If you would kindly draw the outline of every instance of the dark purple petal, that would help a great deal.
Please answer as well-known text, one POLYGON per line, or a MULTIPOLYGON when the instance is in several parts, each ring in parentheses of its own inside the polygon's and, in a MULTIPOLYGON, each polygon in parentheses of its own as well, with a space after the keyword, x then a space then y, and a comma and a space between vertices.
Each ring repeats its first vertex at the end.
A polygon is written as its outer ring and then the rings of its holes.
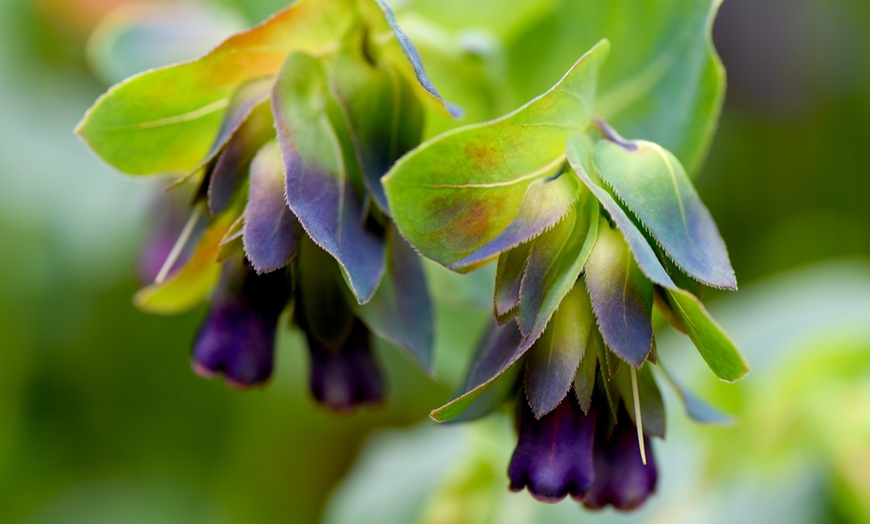
POLYGON ((347 412, 363 405, 377 404, 382 402, 384 386, 380 371, 371 351, 369 331, 362 322, 355 318, 350 334, 340 347, 333 349, 320 343, 317 338, 306 332, 310 357, 309 384, 310 391, 318 403, 336 412, 347 412))
POLYGON ((599 509, 609 504, 615 508, 624 511, 636 509, 655 491, 657 480, 657 471, 649 438, 644 436, 647 464, 643 465, 635 427, 624 412, 610 435, 600 427, 595 437, 594 456, 595 477, 591 487, 582 499, 584 506, 591 509, 599 509))
POLYGON ((653 337, 651 318, 653 299, 653 285, 638 268, 627 245, 618 231, 611 229, 606 222, 602 222, 596 244, 586 264, 585 279, 598 325, 606 346, 625 361, 637 367, 645 361, 652 347, 653 337))
POLYGON ((300 224, 285 202, 283 166, 280 151, 274 142, 263 147, 257 155, 250 167, 250 187, 243 229, 243 239, 245 251, 254 268, 261 273, 277 270, 287 265, 297 251, 302 235, 300 224))
POLYGON ((519 441, 509 464, 510 489, 515 492, 527 488, 534 498, 544 502, 556 502, 569 495, 578 499, 583 496, 592 484, 594 475, 592 449, 596 423, 595 412, 585 415, 570 395, 551 412, 538 421, 525 402, 520 401, 519 414, 519 441))
POLYGON ((333 106, 337 103, 330 96, 324 71, 317 59, 297 52, 289 57, 280 74, 273 93, 273 112, 286 171, 286 194, 288 204, 310 237, 339 262, 346 272, 351 289, 359 303, 365 303, 372 297, 380 281, 385 265, 383 240, 365 227, 362 200, 359 189, 351 181, 352 170, 356 168, 345 128, 323 106, 333 106))
POLYGON ((231 137, 218 157, 209 177, 208 194, 208 203, 212 216, 221 212, 229 205, 234 194, 248 174, 249 166, 252 160, 261 146, 276 136, 272 122, 270 107, 267 100, 263 100, 250 114, 247 119, 231 137))
POLYGON ((434 334, 433 306, 420 258, 407 242, 400 235, 392 224, 387 231, 387 262, 385 274, 379 287, 372 300, 358 308, 359 315, 376 334, 407 349, 425 369, 431 370, 434 334))
POLYGON ((193 354, 194 368, 197 373, 208 378, 221 373, 230 385, 243 388, 265 383, 270 377, 273 369, 275 335, 278 318, 289 297, 289 282, 283 273, 258 275, 240 260, 232 259, 225 263, 221 278, 209 313, 195 340, 193 354))

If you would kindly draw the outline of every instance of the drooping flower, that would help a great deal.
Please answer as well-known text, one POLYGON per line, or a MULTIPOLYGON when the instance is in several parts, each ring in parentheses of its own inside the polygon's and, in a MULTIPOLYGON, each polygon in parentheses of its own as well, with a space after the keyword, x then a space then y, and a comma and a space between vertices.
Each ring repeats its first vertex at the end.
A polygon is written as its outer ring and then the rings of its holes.
POLYGON ((232 386, 250 387, 267 381, 273 369, 275 334, 282 312, 293 302, 293 322, 305 332, 310 354, 310 385, 315 401, 341 412, 382 400, 384 384, 372 353, 373 335, 388 339, 408 350, 424 367, 432 366, 432 304, 418 257, 394 229, 380 178, 401 155, 419 144, 423 127, 423 105, 427 100, 455 115, 459 111, 444 101, 429 81, 415 48, 399 28, 389 8, 380 0, 300 0, 255 28, 233 36, 198 60, 151 71, 115 86, 92 107, 77 130, 101 158, 130 174, 181 173, 171 188, 194 187, 191 217, 152 284, 138 293, 135 302, 144 310, 175 314, 208 299, 211 307, 194 344, 194 368, 203 376, 222 375, 232 386), (341 311, 341 323, 329 316, 341 311))
POLYGON ((482 342, 466 382, 466 392, 430 415, 440 422, 467 412, 479 417, 498 406, 508 392, 515 391, 520 438, 509 469, 512 490, 527 488, 534 497, 550 502, 570 495, 592 508, 609 504, 619 509, 637 508, 655 488, 657 475, 649 445, 651 436, 664 438, 664 409, 651 368, 658 364, 651 314, 655 306, 680 330, 688 334, 713 371, 724 380, 737 380, 749 369, 736 347, 700 304, 700 285, 735 290, 736 281, 723 240, 679 160, 657 143, 624 139, 604 121, 594 118, 597 79, 610 45, 604 40, 576 62, 559 83, 515 112, 487 123, 464 127, 431 139, 399 161, 385 177, 384 184, 397 226, 422 254, 456 271, 468 271, 497 258, 493 315, 500 326, 482 342))

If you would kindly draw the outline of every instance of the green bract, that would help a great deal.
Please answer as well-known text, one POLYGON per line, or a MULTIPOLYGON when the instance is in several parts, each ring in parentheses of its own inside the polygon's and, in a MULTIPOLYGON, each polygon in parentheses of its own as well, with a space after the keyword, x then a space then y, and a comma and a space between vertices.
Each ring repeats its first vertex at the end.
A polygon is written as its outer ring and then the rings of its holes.
MULTIPOLYGON (((595 382, 596 358, 615 417, 619 398, 625 400, 628 368, 620 360, 642 371, 646 362, 656 363, 651 317, 654 301, 694 343, 713 371, 725 381, 740 378, 748 369, 738 350, 702 306, 692 283, 684 290, 675 282, 698 282, 721 288, 737 288, 725 246, 714 223, 677 158, 657 143, 623 139, 603 121, 595 120, 596 84, 610 45, 604 40, 583 56, 554 88, 504 118, 448 132, 427 142, 401 159, 382 180, 395 221, 401 232, 426 256, 455 270, 468 270, 498 256, 494 309, 499 323, 516 322, 516 327, 499 328, 503 334, 486 343, 471 371, 464 395, 433 413, 435 420, 451 419, 473 404, 506 371, 524 358, 526 396, 537 418, 556 407, 573 383, 579 402, 587 410, 595 382), (587 329, 593 318, 597 329, 587 329)), ((646 397, 637 406, 638 413, 650 411, 650 435, 663 436, 664 426, 660 397, 647 370, 636 385, 646 397)))

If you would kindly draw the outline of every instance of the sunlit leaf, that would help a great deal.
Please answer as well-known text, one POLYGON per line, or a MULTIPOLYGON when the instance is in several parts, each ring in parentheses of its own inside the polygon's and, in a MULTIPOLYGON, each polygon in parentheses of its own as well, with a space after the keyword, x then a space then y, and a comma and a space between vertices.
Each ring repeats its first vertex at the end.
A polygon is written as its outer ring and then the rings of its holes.
POLYGON ((377 291, 369 302, 357 308, 358 314, 374 333, 407 349, 424 368, 431 371, 433 354, 434 328, 433 307, 421 261, 416 253, 399 234, 393 225, 387 230, 386 267, 385 274, 377 291))
POLYGON ((523 334, 534 339, 540 335, 561 301, 574 286, 583 269, 596 242, 599 216, 598 206, 594 199, 587 195, 554 228, 539 237, 533 242, 521 285, 518 321, 523 334))
POLYGON ((560 171, 565 157, 565 141, 569 135, 584 130, 592 115, 598 69, 606 55, 609 45, 604 40, 578 60, 561 81, 549 91, 507 116, 491 122, 461 128, 434 138, 401 159, 383 180, 393 216, 402 233, 425 255, 448 267, 479 249, 501 233, 517 215, 529 185, 536 180, 552 176, 560 171))
POLYGON ((346 273, 351 288, 358 302, 363 303, 372 298, 384 271, 384 242, 365 227, 361 191, 350 178, 359 175, 352 154, 348 154, 351 147, 340 118, 336 103, 329 91, 325 72, 317 58, 294 52, 288 59, 277 80, 273 94, 273 112, 286 170, 286 194, 289 205, 310 237, 321 247, 335 257, 346 273))
POLYGON ((667 291, 668 299, 671 309, 680 320, 686 331, 703 358, 714 373, 720 378, 727 381, 734 381, 742 377, 749 371, 749 367, 736 345, 710 315, 699 299, 689 292, 677 288, 667 291))
POLYGON ((76 130, 101 158, 119 170, 132 174, 191 171, 206 157, 219 131, 235 91, 244 83, 276 74, 291 51, 302 51, 317 55, 328 52, 334 44, 335 36, 342 34, 352 22, 355 11, 352 0, 300 0, 253 29, 235 35, 198 60, 143 73, 113 87, 95 103, 76 130))
POLYGON ((682 271, 703 283, 717 288, 736 289, 736 281, 726 248, 712 217, 702 202, 679 161, 670 153, 657 144, 641 140, 618 143, 605 139, 597 142, 594 151, 594 164, 601 179, 640 221, 664 251, 682 271))
POLYGON ((284 175, 280 149, 274 141, 260 149, 250 166, 250 189, 244 216, 243 237, 245 252, 255 270, 260 273, 274 271, 287 265, 298 250, 303 233, 298 221, 286 204, 284 193, 284 175))
POLYGON ((653 337, 651 317, 653 302, 653 285, 640 270, 619 231, 612 229, 607 223, 602 221, 595 246, 586 264, 585 279, 598 325, 606 346, 622 359, 636 367, 641 367, 651 349, 653 337))
POLYGON ((588 338, 595 326, 588 295, 582 285, 578 283, 565 297, 554 314, 543 334, 530 350, 526 360, 525 391, 530 407, 538 419, 553 410, 565 397, 570 389, 580 362, 584 355, 588 338))
POLYGON ((168 279, 160 284, 153 284, 142 289, 135 295, 134 302, 138 308, 151 313, 174 314, 186 311, 204 301, 220 277, 221 265, 217 261, 220 243, 237 217, 233 213, 227 212, 214 219, 214 221, 204 232, 187 262, 168 279))
POLYGON ((473 253, 455 264, 452 269, 467 267, 487 260, 505 251, 534 238, 557 223, 569 210, 578 197, 578 185, 575 177, 569 173, 561 173, 554 178, 539 179, 530 184, 516 217, 497 237, 473 253))
POLYGON ((517 362, 526 351, 518 351, 518 347, 521 341, 521 336, 516 325, 512 322, 502 326, 498 326, 490 330, 481 344, 481 348, 470 371, 463 394, 441 407, 432 411, 429 417, 438 422, 445 422, 460 415, 485 393, 495 380, 517 362))

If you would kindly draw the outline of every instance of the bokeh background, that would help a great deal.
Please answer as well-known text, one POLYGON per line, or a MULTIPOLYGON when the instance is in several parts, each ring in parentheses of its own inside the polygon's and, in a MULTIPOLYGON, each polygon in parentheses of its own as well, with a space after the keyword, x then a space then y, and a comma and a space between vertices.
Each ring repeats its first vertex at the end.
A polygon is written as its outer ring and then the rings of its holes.
MULTIPOLYGON (((188 349, 204 310, 176 317, 152 317, 134 310, 130 299, 140 284, 141 246, 153 227, 153 210, 162 184, 124 178, 99 162, 71 132, 84 111, 109 84, 146 67, 196 56, 230 33, 257 22, 286 3, 282 0, 235 0, 163 3, 122 0, 0 0, 0 343, 0 522, 57 523, 293 523, 664 522, 870 522, 870 171, 870 4, 865 0, 726 0, 714 28, 715 43, 729 72, 729 89, 717 136, 696 184, 727 241, 742 289, 737 295, 709 294, 710 309, 742 346, 754 370, 736 386, 718 383, 684 339, 663 330, 659 338, 662 355, 696 391, 738 419, 734 427, 701 427, 690 424, 669 394, 669 440, 656 446, 661 474, 659 494, 636 514, 584 513, 569 501, 550 507, 506 490, 505 468, 515 438, 506 415, 463 426, 433 427, 424 414, 450 397, 485 318, 487 274, 462 281, 432 269, 439 294, 438 382, 422 374, 396 347, 378 347, 389 381, 389 404, 380 409, 337 418, 313 407, 305 391, 306 363, 297 332, 281 331, 276 379, 266 389, 241 393, 191 374, 188 349), (131 18, 142 23, 137 33, 118 30, 131 18)), ((448 97, 465 105, 472 121, 504 113, 559 77, 562 69, 527 75, 523 64, 539 46, 555 46, 572 0, 415 1, 404 2, 410 33, 415 26, 431 76, 448 97), (425 42, 450 39, 451 67, 425 42), (451 78, 477 78, 478 92, 463 91, 451 78)))

